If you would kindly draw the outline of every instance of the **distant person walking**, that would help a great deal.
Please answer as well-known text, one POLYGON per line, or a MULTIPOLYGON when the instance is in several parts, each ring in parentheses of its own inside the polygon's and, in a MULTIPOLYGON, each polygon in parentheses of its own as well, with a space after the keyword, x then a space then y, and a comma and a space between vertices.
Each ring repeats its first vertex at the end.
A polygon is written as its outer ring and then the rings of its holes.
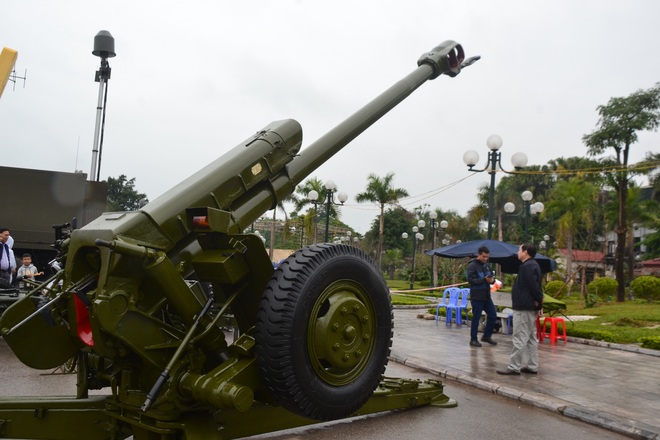
POLYGON ((538 370, 538 343, 536 337, 536 321, 542 308, 543 296, 541 281, 542 273, 539 264, 534 259, 537 250, 533 244, 522 244, 518 251, 518 259, 522 262, 512 289, 513 329, 512 343, 513 347, 508 366, 505 370, 497 370, 497 374, 508 375, 520 375, 520 373, 537 374, 538 370))
POLYGON ((477 347, 483 346, 478 339, 478 330, 482 313, 485 311, 486 315, 486 324, 483 336, 481 340, 494 346, 498 343, 492 339, 492 336, 497 316, 497 312, 491 297, 491 286, 495 281, 494 274, 488 261, 490 253, 489 249, 485 246, 481 246, 478 250, 476 258, 470 262, 467 268, 467 278, 470 288, 470 298, 473 314, 470 331, 470 346, 477 347))

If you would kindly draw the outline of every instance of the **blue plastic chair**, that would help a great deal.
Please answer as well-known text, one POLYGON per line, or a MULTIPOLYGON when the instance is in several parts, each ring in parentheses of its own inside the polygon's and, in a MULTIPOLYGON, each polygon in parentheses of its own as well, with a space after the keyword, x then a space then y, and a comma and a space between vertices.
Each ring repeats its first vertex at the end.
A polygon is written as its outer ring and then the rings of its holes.
POLYGON ((465 313, 465 322, 468 322, 468 302, 469 298, 470 290, 469 288, 462 288, 461 291, 461 299, 460 303, 458 307, 458 311, 459 317, 462 317, 463 310, 465 313))
POLYGON ((438 322, 439 316, 439 311, 442 306, 446 309, 446 324, 451 324, 452 320, 452 316, 455 314, 456 318, 455 318, 458 325, 462 324, 458 308, 459 304, 458 303, 461 289, 453 287, 445 290, 443 294, 443 298, 442 302, 438 304, 436 311, 436 323, 438 322), (448 299, 446 298, 448 293, 448 299))
POLYGON ((449 290, 449 288, 444 290, 442 298, 438 303, 436 310, 436 314, 435 318, 436 324, 438 323, 439 315, 439 311, 441 307, 446 307, 446 303, 449 290))

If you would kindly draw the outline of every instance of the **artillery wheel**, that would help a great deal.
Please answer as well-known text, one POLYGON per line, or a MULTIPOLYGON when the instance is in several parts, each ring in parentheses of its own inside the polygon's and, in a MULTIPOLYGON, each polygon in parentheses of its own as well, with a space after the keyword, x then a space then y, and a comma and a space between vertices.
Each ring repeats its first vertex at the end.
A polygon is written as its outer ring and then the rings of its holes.
POLYGON ((330 420, 353 415, 369 398, 379 383, 386 366, 391 345, 393 323, 392 306, 385 280, 375 264, 367 255, 355 247, 331 244, 318 244, 298 251, 285 260, 277 269, 264 292, 258 311, 255 336, 257 361, 264 381, 280 405, 301 416, 321 420, 330 420))

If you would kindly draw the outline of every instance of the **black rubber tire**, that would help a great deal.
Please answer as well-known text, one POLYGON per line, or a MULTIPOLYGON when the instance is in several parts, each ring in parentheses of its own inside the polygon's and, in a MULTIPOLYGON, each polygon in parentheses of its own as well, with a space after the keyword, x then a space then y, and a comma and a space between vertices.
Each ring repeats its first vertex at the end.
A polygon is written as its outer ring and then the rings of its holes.
POLYGON ((295 414, 318 420, 331 420, 351 416, 369 399, 383 375, 390 352, 393 328, 393 318, 391 300, 386 282, 374 262, 362 251, 354 247, 336 244, 318 244, 298 251, 285 260, 275 272, 264 293, 258 310, 255 334, 257 360, 263 380, 279 404, 295 414))

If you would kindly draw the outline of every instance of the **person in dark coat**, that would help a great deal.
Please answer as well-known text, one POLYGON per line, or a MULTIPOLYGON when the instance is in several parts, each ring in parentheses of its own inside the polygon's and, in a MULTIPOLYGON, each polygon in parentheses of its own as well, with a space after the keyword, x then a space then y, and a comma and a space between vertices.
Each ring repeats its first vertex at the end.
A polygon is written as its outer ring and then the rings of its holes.
POLYGON ((520 375, 520 373, 537 374, 538 370, 538 342, 536 338, 536 322, 542 308, 543 301, 542 280, 542 273, 539 265, 535 259, 536 249, 533 244, 522 244, 518 251, 518 258, 522 262, 512 289, 513 329, 512 343, 513 347, 508 366, 505 370, 497 370, 497 374, 510 375, 520 375))
POLYGON ((492 336, 497 316, 497 312, 490 293, 491 284, 495 282, 494 274, 488 262, 490 251, 485 245, 478 249, 477 257, 468 264, 467 271, 467 280, 470 286, 470 298, 473 316, 471 322, 470 337, 470 341, 469 345, 475 347, 481 347, 477 334, 482 312, 486 312, 486 324, 483 336, 481 340, 494 346, 498 343, 492 339, 492 336))

